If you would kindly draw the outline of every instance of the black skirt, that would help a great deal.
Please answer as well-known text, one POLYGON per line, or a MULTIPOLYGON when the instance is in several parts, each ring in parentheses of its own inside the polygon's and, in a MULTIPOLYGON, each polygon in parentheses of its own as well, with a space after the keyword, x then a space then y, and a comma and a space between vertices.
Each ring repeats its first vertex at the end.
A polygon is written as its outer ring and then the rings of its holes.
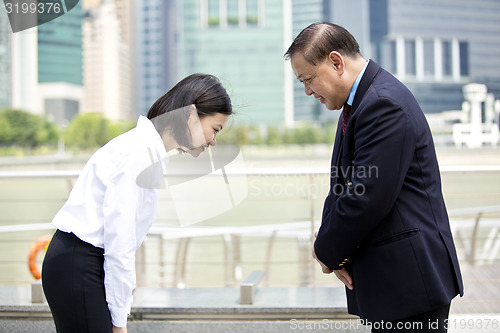
POLYGON ((81 240, 72 233, 68 233, 57 230, 52 239, 45 255, 42 267, 42 283, 45 295, 55 323, 57 333, 81 333, 85 332, 108 333, 112 332, 111 316, 105 298, 104 275, 104 250, 81 240))

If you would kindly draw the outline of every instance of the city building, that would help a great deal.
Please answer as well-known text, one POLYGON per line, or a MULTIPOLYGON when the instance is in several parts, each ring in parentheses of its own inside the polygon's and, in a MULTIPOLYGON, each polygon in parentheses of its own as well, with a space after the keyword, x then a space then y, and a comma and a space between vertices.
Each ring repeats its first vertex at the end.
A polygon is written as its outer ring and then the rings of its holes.
POLYGON ((122 16, 127 10, 126 4, 122 2, 120 7, 116 5, 115 1, 107 0, 88 9, 83 25, 83 58, 84 102, 83 112, 94 112, 101 113, 104 117, 113 121, 128 120, 136 120, 136 113, 133 105, 132 82, 132 69, 130 43, 128 32, 120 30, 125 24, 119 20, 117 7, 121 9, 122 16))
POLYGON ((185 0, 179 8, 179 35, 177 47, 178 77, 183 77, 196 72, 202 72, 216 75, 227 89, 232 99, 237 116, 233 118, 235 123, 256 124, 293 125, 294 121, 293 100, 293 74, 288 63, 284 62, 283 55, 291 40, 292 27, 291 12, 291 0, 268 1, 264 0, 241 0, 237 1, 219 0, 185 0))
POLYGON ((158 0, 149 0, 147 1, 134 1, 133 20, 134 45, 133 49, 134 77, 133 82, 134 86, 135 106, 137 113, 145 115, 153 103, 170 89, 180 79, 177 69, 178 44, 183 43, 179 38, 179 18, 182 2, 175 0, 168 1, 158 0))
POLYGON ((65 14, 53 20, 31 28, 13 33, 4 6, 0 7, 0 107, 18 109, 44 116, 59 123, 67 123, 78 112, 83 98, 82 67, 81 25, 82 15, 81 6, 77 5, 65 14))
MULTIPOLYGON (((323 123, 338 116, 338 112, 332 112, 328 110, 314 98, 305 94, 304 89, 304 85, 293 76, 294 106, 294 121, 300 121, 311 122, 311 121, 323 123)), ((301 31, 312 23, 325 21, 325 17, 326 9, 329 3, 329 0, 292 0, 292 35, 290 39, 290 43, 301 31)), ((286 66, 290 66, 288 61, 286 66)))
POLYGON ((489 93, 500 97, 500 2, 491 0, 426 0, 411 2, 400 0, 171 0, 83 0, 83 7, 87 12, 82 34, 78 32, 83 13, 80 5, 61 17, 38 27, 12 34, 4 8, 0 14, 0 33, 5 30, 0 39, 0 86, 0 104, 23 109, 57 119, 69 119, 77 112, 101 112, 106 117, 113 120, 134 119, 140 114, 146 114, 151 104, 183 77, 196 72, 210 73, 218 76, 231 95, 236 113, 234 123, 294 127, 303 122, 321 123, 335 121, 339 113, 327 110, 313 98, 304 94, 304 87, 296 80, 288 62, 283 60, 283 54, 300 31, 313 22, 328 21, 343 25, 352 32, 360 44, 363 55, 374 60, 395 75, 410 88, 427 114, 460 109, 463 101, 462 86, 469 83, 486 84, 489 93), (83 83, 84 91, 79 90, 83 83))
POLYGON ((83 99, 82 56, 82 24, 83 14, 82 7, 80 3, 63 15, 53 20, 38 26, 37 42, 38 110, 50 120, 60 124, 65 125, 71 121, 75 115, 79 113, 82 107, 83 99))
POLYGON ((352 32, 359 42, 364 56, 373 59, 396 76, 409 87, 416 97, 425 113, 434 113, 450 110, 460 110, 463 99, 462 86, 472 82, 486 84, 489 92, 500 98, 500 24, 500 1, 480 0, 472 2, 464 0, 426 0, 416 1, 394 0, 354 0, 350 1, 332 0, 329 4, 327 20, 342 25, 352 32))
POLYGON ((0 109, 10 107, 11 103, 11 37, 10 39, 11 31, 11 26, 10 28, 8 17, 4 7, 0 5, 0 75, 0 109))
POLYGON ((14 33, 10 32, 10 86, 10 108, 22 110, 32 113, 42 115, 43 111, 40 107, 38 96, 38 54, 37 27, 14 33))

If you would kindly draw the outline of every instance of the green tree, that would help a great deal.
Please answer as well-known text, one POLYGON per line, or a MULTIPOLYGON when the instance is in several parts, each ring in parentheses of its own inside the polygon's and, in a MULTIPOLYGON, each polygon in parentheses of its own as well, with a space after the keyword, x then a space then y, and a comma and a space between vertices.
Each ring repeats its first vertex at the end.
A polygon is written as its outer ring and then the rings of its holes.
POLYGON ((58 134, 56 126, 50 123, 44 118, 21 110, 5 109, 0 114, 0 129, 2 133, 0 136, 0 142, 6 144, 23 146, 32 148, 44 144, 57 142, 58 134))
POLYGON ((11 143, 12 134, 12 130, 10 126, 10 124, 3 112, 1 113, 0 114, 0 145, 3 145, 11 143))
POLYGON ((110 133, 110 137, 113 138, 130 130, 135 127, 135 123, 131 121, 121 121, 119 122, 110 124, 110 128, 109 129, 110 133))
POLYGON ((268 127, 267 136, 265 142, 268 145, 278 145, 283 143, 283 137, 278 129, 274 126, 270 126, 268 127))
POLYGON ((79 148, 83 148, 84 149, 100 147, 107 143, 112 138, 109 121, 100 114, 96 113, 87 113, 76 116, 69 125, 65 134, 65 143, 69 145, 73 145, 79 148))
POLYGON ((294 129, 293 134, 293 142, 297 144, 311 144, 318 143, 322 141, 322 129, 320 128, 316 128, 309 125, 308 125, 294 129))

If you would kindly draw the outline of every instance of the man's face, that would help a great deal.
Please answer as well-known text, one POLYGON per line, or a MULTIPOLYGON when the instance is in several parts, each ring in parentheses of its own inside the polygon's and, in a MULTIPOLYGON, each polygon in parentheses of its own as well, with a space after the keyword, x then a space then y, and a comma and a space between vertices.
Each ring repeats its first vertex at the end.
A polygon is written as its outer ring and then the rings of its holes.
POLYGON ((344 67, 342 62, 341 66, 329 57, 315 66, 308 62, 300 52, 291 56, 291 66, 298 80, 305 85, 305 94, 309 96, 312 95, 330 110, 336 110, 341 109, 343 105, 347 100, 350 88, 345 87, 345 83, 342 79, 342 75, 344 71, 344 67))

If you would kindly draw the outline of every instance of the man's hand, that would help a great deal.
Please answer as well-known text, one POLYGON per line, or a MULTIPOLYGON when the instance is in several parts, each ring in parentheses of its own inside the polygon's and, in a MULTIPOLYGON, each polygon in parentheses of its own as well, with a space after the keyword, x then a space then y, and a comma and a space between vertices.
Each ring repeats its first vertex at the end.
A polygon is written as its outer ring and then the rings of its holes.
MULTIPOLYGON (((313 258, 318 261, 322 269, 322 272, 326 274, 330 274, 334 272, 338 279, 344 283, 348 289, 353 290, 354 288, 353 282, 352 278, 345 268, 343 268, 340 270, 332 270, 320 261, 316 255, 315 250, 313 245, 312 254, 313 258)), ((317 231, 315 234, 315 238, 317 238, 317 231)))
POLYGON ((348 289, 353 290, 354 288, 353 282, 352 278, 345 268, 340 269, 342 270, 334 270, 334 272, 338 279, 344 283, 348 289))

